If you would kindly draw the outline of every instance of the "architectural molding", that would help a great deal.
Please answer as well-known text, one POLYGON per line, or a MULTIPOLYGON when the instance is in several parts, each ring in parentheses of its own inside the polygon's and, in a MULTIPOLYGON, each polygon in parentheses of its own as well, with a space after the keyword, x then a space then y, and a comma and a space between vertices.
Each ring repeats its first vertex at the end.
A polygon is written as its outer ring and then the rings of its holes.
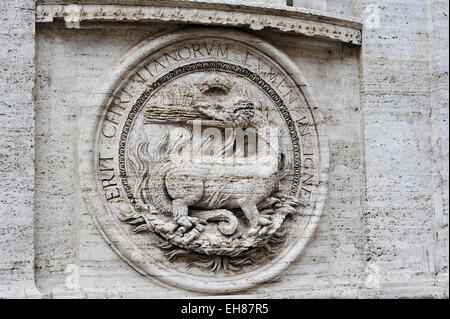
POLYGON ((76 5, 72 4, 37 4, 36 9, 36 22, 52 22, 59 19, 64 19, 68 24, 78 24, 84 21, 145 22, 191 23, 205 25, 245 27, 254 30, 271 30, 290 33, 359 45, 361 45, 361 36, 362 24, 359 19, 351 17, 326 14, 319 11, 296 8, 275 6, 264 8, 257 6, 230 4, 176 1, 169 3, 165 2, 147 3, 143 5, 129 5, 107 4, 103 5, 87 4, 76 5))

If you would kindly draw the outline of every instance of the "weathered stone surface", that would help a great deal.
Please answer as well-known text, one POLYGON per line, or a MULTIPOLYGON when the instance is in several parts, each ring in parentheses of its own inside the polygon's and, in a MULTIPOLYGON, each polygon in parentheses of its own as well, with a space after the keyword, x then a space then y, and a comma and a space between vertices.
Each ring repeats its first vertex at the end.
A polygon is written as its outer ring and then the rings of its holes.
MULTIPOLYGON (((145 39, 158 40, 162 34, 173 34, 193 22, 208 30, 210 25, 233 27, 271 43, 298 67, 317 106, 318 124, 328 138, 329 160, 328 195, 320 221, 308 244, 286 270, 268 282, 232 294, 245 297, 306 298, 349 297, 353 298, 448 297, 448 1, 343 1, 293 1, 293 7, 284 7, 285 1, 272 1, 270 7, 263 1, 177 1, 184 10, 166 9, 167 16, 155 16, 155 1, 149 10, 151 18, 142 19, 132 10, 144 0, 95 0, 77 1, 88 6, 103 4, 116 9, 95 19, 92 10, 78 26, 63 11, 45 16, 45 10, 34 10, 34 1, 21 0, 1 4, 2 19, 0 40, 1 44, 2 77, 0 100, 1 143, 0 266, 0 297, 106 298, 129 297, 192 297, 206 294, 172 287, 149 276, 120 257, 124 250, 116 248, 119 241, 115 238, 104 239, 85 199, 86 188, 83 180, 91 176, 82 174, 83 151, 93 139, 90 123, 99 120, 99 106, 92 102, 92 95, 103 87, 105 75, 110 74, 135 46, 145 39), (247 21, 244 12, 259 12, 261 18, 282 17, 284 8, 292 21, 319 23, 361 32, 359 21, 364 23, 359 41, 350 41, 341 35, 335 38, 321 35, 319 30, 299 31, 298 25, 274 23, 267 29, 264 23, 247 21), (237 21, 204 20, 213 8, 237 21), (117 9, 130 5, 130 16, 119 14, 117 9), (196 7, 207 13, 195 17, 196 7)), ((39 0, 38 7, 52 6, 52 0, 39 0)), ((161 8, 168 8, 168 1, 160 1, 161 8)), ((141 241, 146 233, 134 235, 141 241)), ((58 1, 58 5, 75 1, 58 1)))
POLYGON ((189 28, 145 40, 129 51, 126 57, 105 76, 89 105, 80 115, 84 129, 81 138, 79 177, 88 208, 99 227, 123 259, 141 272, 177 287, 205 293, 226 293, 245 290, 276 277, 294 261, 304 248, 318 224, 327 192, 328 166, 328 143, 321 115, 317 113, 313 95, 302 73, 285 54, 261 38, 241 32, 212 28, 189 28))
MULTIPOLYGON (((300 272, 305 274, 301 284, 304 289, 312 289, 318 284, 328 286, 326 275, 331 260, 340 262, 332 268, 336 280, 343 280, 350 275, 344 272, 350 263, 359 275, 350 274, 356 286, 360 276, 361 267, 358 243, 349 250, 334 248, 332 254, 328 257, 327 228, 328 218, 333 218, 338 224, 343 223, 357 229, 356 239, 362 236, 359 225, 350 216, 346 216, 354 200, 352 194, 344 199, 338 188, 347 187, 349 191, 354 188, 360 189, 358 130, 359 126, 358 113, 355 109, 359 102, 358 91, 358 82, 357 51, 350 48, 343 51, 338 44, 332 42, 326 43, 326 51, 319 40, 303 40, 294 43, 295 37, 287 35, 280 38, 279 34, 272 34, 272 41, 281 39, 283 43, 291 43, 283 47, 297 65, 301 65, 305 76, 311 84, 311 91, 320 90, 324 85, 336 94, 330 95, 315 95, 318 105, 329 105, 329 109, 335 112, 328 112, 326 122, 333 126, 324 129, 335 131, 330 137, 334 155, 341 159, 334 161, 333 167, 340 167, 346 171, 354 170, 354 173, 330 184, 334 200, 333 214, 328 213, 327 209, 313 241, 305 248, 301 263, 297 262, 284 273, 278 286, 261 287, 252 294, 265 294, 266 289, 271 289, 276 296, 283 291, 298 287, 299 283, 293 280, 300 272), (339 91, 332 90, 336 85, 346 88, 351 87, 355 93, 349 96, 338 94, 339 91), (347 149, 351 147, 353 156, 338 157, 337 153, 340 148, 347 149), (350 57, 346 63, 351 68, 345 71, 341 62, 348 53, 350 57), (344 82, 340 80, 344 74, 350 74, 350 78, 344 82), (345 129, 341 123, 354 123, 345 129), (342 137, 349 139, 348 143, 342 143, 342 137), (324 80, 328 77, 333 80, 329 82, 324 80), (339 203, 347 203, 344 207, 339 203)), ((70 203, 74 211, 78 210, 75 205, 81 205, 79 254, 81 270, 80 285, 90 296, 134 294, 123 285, 131 280, 138 290, 149 296, 164 295, 164 291, 144 280, 133 270, 109 250, 93 224, 85 208, 79 192, 76 200, 70 203), (113 286, 120 290, 110 290, 113 286)), ((101 28, 80 29, 79 41, 73 42, 69 49, 63 49, 63 43, 67 43, 73 33, 62 25, 40 25, 42 33, 38 39, 39 47, 58 52, 62 49, 61 55, 75 60, 77 64, 89 59, 106 61, 104 54, 105 46, 113 47, 117 50, 107 50, 111 65, 121 57, 130 47, 159 29, 128 27, 124 30, 122 25, 115 25, 108 30, 101 28), (62 38, 56 42, 52 39, 57 35, 62 38), (97 41, 89 40, 92 34, 97 41)), ((59 94, 60 98, 48 105, 46 95, 37 98, 39 114, 49 114, 54 107, 62 107, 68 110, 89 109, 88 97, 74 91, 92 91, 101 83, 94 81, 83 81, 76 84, 77 89, 73 90, 73 81, 69 78, 48 83, 44 74, 57 72, 60 67, 42 55, 43 60, 38 72, 42 72, 42 78, 51 88, 41 90, 46 92, 65 90, 66 94, 59 94)), ((42 249, 42 261, 49 260, 51 264, 60 269, 59 274, 42 271, 38 281, 39 287, 50 287, 54 281, 58 281, 62 287, 65 281, 62 271, 66 266, 68 261, 51 258, 51 250, 42 249)), ((99 68, 75 68, 73 77, 99 79, 106 70, 99 68)), ((68 172, 56 183, 60 188, 65 184, 64 180, 73 178, 72 169, 53 168, 41 161, 46 168, 57 173, 68 172)), ((67 224, 50 226, 60 229, 66 227, 67 255, 71 252, 70 219, 66 214, 67 224)), ((75 152, 73 138, 65 138, 68 149, 60 148, 59 153, 69 157, 75 152)), ((64 121, 59 121, 54 131, 63 134, 65 125, 64 121)), ((52 216, 48 209, 39 209, 41 216, 52 216)), ((359 210, 355 208, 353 218, 358 218, 359 210)), ((339 236, 337 225, 333 236, 339 236)), ((52 206, 56 208, 54 201, 48 201, 52 206)), ((80 116, 79 111, 75 111, 76 117, 80 116)), ((187 294, 180 290, 179 295, 187 294)), ((51 131, 47 135, 51 140, 51 131)))
MULTIPOLYGON (((443 132, 448 125, 448 99, 438 87, 448 81, 448 64, 446 68, 440 45, 448 48, 448 39, 442 41, 438 46, 434 39, 439 36, 434 28, 434 20, 442 21, 441 16, 448 16, 448 8, 441 7, 437 1, 412 3, 408 1, 385 1, 377 9, 380 18, 378 26, 364 29, 362 52, 362 81, 361 85, 365 160, 365 205, 363 217, 367 235, 365 239, 364 257, 366 265, 380 281, 378 289, 371 292, 376 296, 411 296, 421 289, 420 296, 448 296, 448 235, 442 234, 448 232, 448 186, 445 182, 448 178, 448 153, 441 152, 449 137, 444 138, 443 132), (447 75, 436 78, 435 73, 438 69, 447 75), (445 112, 440 104, 447 105, 445 112), (438 93, 440 97, 438 103, 435 98, 438 93)), ((439 24, 442 30, 448 30, 448 22, 439 24)), ((363 1, 362 6, 371 4, 363 1)))
POLYGON ((51 22, 55 19, 64 19, 67 25, 78 25, 82 21, 126 21, 149 22, 190 23, 194 24, 245 27, 255 30, 274 30, 340 41, 357 44, 361 44, 361 24, 358 19, 351 17, 344 17, 334 14, 326 14, 320 11, 305 9, 296 7, 262 6, 257 4, 243 5, 236 2, 223 2, 218 3, 202 2, 202 6, 197 5, 193 6, 192 2, 166 2, 148 3, 144 6, 140 5, 120 5, 113 3, 106 5, 100 5, 90 2, 79 5, 69 4, 42 4, 37 6, 36 13, 37 22, 51 22))
POLYGON ((0 4, 1 23, 0 28, 0 63, 2 68, 1 72, 0 99, 0 124, 2 129, 0 135, 0 194, 0 297, 29 296, 38 296, 39 292, 35 289, 34 280, 34 221, 33 217, 34 203, 34 127, 34 116, 35 106, 33 97, 34 79, 35 75, 34 70, 35 18, 34 1, 30 0, 6 2, 0 4))

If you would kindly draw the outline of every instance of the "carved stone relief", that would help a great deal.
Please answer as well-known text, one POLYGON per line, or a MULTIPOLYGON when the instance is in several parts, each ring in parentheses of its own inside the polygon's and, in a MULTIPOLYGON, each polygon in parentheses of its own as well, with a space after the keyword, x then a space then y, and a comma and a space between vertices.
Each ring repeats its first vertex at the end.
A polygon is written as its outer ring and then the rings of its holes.
POLYGON ((299 69, 286 55, 267 42, 245 33, 218 29, 199 29, 195 28, 150 38, 129 51, 102 81, 103 87, 93 94, 92 105, 85 109, 87 126, 92 128, 83 133, 80 156, 81 180, 88 208, 104 237, 122 258, 142 274, 181 288, 205 292, 223 293, 245 289, 271 279, 285 269, 300 253, 315 229, 325 200, 328 159, 326 138, 320 134, 320 119, 299 69))
POLYGON ((203 3, 200 7, 197 2, 179 1, 174 4, 168 5, 161 2, 147 2, 143 5, 104 5, 86 4, 82 5, 44 4, 36 4, 36 22, 51 22, 55 19, 65 19, 67 27, 80 27, 80 22, 89 21, 111 21, 156 22, 197 23, 205 25, 248 27, 253 30, 271 29, 285 32, 361 45, 361 39, 362 21, 354 17, 334 15, 320 11, 286 6, 279 7, 266 4, 262 7, 249 5, 241 6, 229 3, 214 3, 211 7, 203 3))

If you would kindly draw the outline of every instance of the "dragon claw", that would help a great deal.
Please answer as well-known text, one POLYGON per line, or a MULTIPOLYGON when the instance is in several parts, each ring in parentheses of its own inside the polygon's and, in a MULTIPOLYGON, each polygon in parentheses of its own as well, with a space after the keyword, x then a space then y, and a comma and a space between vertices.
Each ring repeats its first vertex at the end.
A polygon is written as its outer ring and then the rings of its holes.
POLYGON ((193 224, 188 216, 180 216, 176 221, 179 225, 185 227, 187 229, 189 229, 193 227, 193 224))
POLYGON ((181 226, 176 230, 175 234, 180 236, 184 234, 185 233, 187 229, 183 226, 181 226))

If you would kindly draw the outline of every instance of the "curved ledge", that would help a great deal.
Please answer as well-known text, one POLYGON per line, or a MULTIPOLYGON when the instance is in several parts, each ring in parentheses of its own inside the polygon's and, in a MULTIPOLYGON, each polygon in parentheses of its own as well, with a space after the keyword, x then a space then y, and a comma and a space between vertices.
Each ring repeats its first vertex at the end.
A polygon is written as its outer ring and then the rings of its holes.
MULTIPOLYGON (((145 2, 145 5, 138 5, 140 1, 133 1, 137 5, 99 4, 36 4, 36 22, 51 22, 55 19, 64 19, 67 24, 76 24, 82 21, 113 21, 136 22, 161 22, 184 23, 225 26, 244 27, 254 30, 260 30, 264 29, 292 33, 313 37, 361 45, 361 37, 362 23, 358 18, 326 14, 318 11, 284 6, 274 6, 262 7, 255 5, 241 5, 232 0, 226 4, 221 3, 176 1, 151 3, 145 2)), ((119 1, 110 1, 107 3, 114 3, 119 1)))

